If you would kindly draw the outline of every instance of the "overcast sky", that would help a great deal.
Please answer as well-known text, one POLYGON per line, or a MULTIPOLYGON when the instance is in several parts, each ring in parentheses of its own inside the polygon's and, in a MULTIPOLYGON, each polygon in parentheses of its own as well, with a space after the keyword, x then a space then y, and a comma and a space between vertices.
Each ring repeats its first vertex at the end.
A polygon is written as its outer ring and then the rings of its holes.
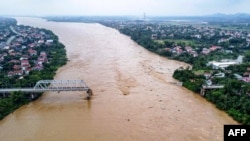
POLYGON ((38 16, 61 15, 86 15, 90 16, 97 15, 103 16, 104 15, 133 15, 138 16, 143 15, 144 11, 148 16, 184 16, 207 15, 217 13, 233 14, 236 13, 250 13, 250 0, 1 0, 0 5, 0 15, 33 15, 38 16))

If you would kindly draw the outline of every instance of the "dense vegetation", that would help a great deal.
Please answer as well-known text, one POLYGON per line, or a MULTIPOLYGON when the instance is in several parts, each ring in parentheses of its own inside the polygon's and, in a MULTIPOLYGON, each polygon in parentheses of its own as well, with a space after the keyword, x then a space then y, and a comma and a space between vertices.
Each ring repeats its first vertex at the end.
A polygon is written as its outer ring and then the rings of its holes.
MULTIPOLYGON (((225 111, 236 120, 244 124, 250 125, 250 100, 249 95, 250 89, 250 85, 249 83, 245 83, 234 79, 234 77, 230 74, 226 74, 229 76, 226 78, 213 78, 213 81, 217 83, 218 84, 224 84, 224 88, 222 89, 210 90, 209 92, 207 89, 205 96, 206 99, 214 103, 216 106, 218 108, 225 111)), ((204 76, 200 76, 195 74, 192 70, 188 69, 179 69, 174 72, 173 77, 183 82, 183 86, 199 94, 201 86, 204 84, 205 80, 204 76)), ((232 66, 231 70, 235 72, 236 71, 238 72, 237 68, 234 65, 234 69, 232 66)), ((243 68, 244 71, 246 68, 245 64, 240 67, 243 68)))
MULTIPOLYGON (((103 24, 110 27, 117 28, 120 32, 129 36, 136 42, 147 49, 160 55, 173 59, 185 62, 191 64, 193 68, 180 68, 174 72, 173 77, 179 81, 183 82, 183 86, 192 91, 200 93, 202 85, 206 85, 207 80, 212 80, 213 84, 224 85, 224 89, 219 89, 207 91, 204 97, 209 101, 213 102, 218 108, 225 111, 236 120, 243 124, 246 124, 250 125, 250 84, 235 79, 234 74, 238 74, 242 75, 246 72, 248 67, 250 67, 250 57, 249 46, 244 38, 233 37, 229 37, 232 36, 223 34, 232 30, 228 29, 224 30, 220 28, 204 27, 198 28, 204 31, 203 34, 199 33, 197 29, 190 25, 172 25, 162 26, 163 24, 156 23, 152 24, 148 23, 136 23, 126 24, 121 28, 117 23, 104 22, 103 24), (210 61, 218 61, 224 59, 235 59, 240 55, 245 55, 244 62, 242 65, 231 66, 224 70, 220 69, 216 70, 206 64, 210 61), (175 53, 172 51, 176 46, 180 46, 183 51, 186 46, 191 46, 199 55, 195 57, 187 52, 183 52, 179 54, 175 53), (208 48, 212 46, 220 46, 221 48, 206 55, 201 54, 203 48, 208 48), (224 72, 226 77, 220 78, 215 75, 224 72), (231 38, 227 41, 223 42, 218 42, 219 40, 224 38, 231 38), (202 34, 201 38, 196 38, 191 35, 202 34), (174 33, 174 36, 162 36, 163 30, 166 35, 173 35, 170 33, 174 33), (210 72, 211 76, 207 78, 203 75, 210 72), (203 30, 207 28, 207 32, 203 30), (155 38, 152 38, 153 34, 155 38), (209 31, 213 32, 207 33, 209 31)), ((241 32, 243 36, 247 36, 248 32, 242 31, 241 32)), ((238 25, 239 28, 242 25, 238 25)))
MULTIPOLYGON (((51 36, 53 40, 54 41, 52 45, 48 47, 44 45, 37 47, 36 48, 38 52, 45 51, 46 51, 49 62, 50 63, 44 63, 44 69, 39 71, 32 70, 29 74, 30 75, 26 75, 21 79, 17 76, 9 77, 5 74, 7 70, 0 70, 0 86, 1 88, 12 87, 18 88, 25 87, 33 87, 37 81, 42 80, 54 79, 53 78, 58 68, 66 64, 67 61, 66 54, 65 46, 58 41, 58 37, 51 32, 53 31, 42 29, 40 30, 51 36)), ((31 94, 19 92, 13 92, 15 93, 7 94, 2 94, 0 98, 0 119, 2 119, 7 115, 12 112, 16 109, 23 105, 28 103, 42 95, 40 94, 35 94, 36 97, 34 98, 31 97, 31 94)), ((5 59, 7 61, 2 64, 11 65, 13 64, 8 64, 9 59, 5 59)))

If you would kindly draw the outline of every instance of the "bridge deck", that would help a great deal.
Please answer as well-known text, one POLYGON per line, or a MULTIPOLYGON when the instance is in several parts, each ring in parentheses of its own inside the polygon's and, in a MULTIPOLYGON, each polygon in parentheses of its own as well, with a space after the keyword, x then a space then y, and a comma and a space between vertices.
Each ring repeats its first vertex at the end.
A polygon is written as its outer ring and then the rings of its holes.
POLYGON ((34 88, 10 88, 0 89, 0 93, 9 93, 18 91, 22 92, 35 93, 39 93, 49 91, 89 91, 90 89, 85 83, 83 80, 41 80, 37 82, 34 88))
POLYGON ((40 93, 50 91, 87 91, 90 89, 87 87, 80 87, 76 88, 70 87, 72 88, 45 88, 41 89, 27 88, 21 88, 5 89, 0 89, 0 93, 8 93, 20 91, 21 92, 36 93, 40 93))

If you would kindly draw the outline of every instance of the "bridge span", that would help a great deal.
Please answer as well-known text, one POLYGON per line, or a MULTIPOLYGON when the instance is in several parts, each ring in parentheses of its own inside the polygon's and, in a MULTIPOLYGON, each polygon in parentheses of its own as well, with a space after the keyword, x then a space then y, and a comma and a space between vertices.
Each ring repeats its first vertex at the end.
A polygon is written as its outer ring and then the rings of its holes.
POLYGON ((40 93, 50 91, 58 91, 56 92, 65 91, 86 91, 88 95, 88 98, 90 98, 92 94, 92 91, 86 84, 83 80, 41 80, 36 83, 36 85, 32 88, 8 88, 0 89, 0 93, 8 93, 20 91, 20 92, 33 93, 40 93))

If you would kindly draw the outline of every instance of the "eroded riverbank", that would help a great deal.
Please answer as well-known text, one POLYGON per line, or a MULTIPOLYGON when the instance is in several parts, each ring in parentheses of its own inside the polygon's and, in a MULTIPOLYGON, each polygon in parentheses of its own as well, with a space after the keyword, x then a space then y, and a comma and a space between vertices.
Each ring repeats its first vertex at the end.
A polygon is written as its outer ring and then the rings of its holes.
POLYGON ((46 22, 45 20, 32 18, 17 18, 19 24, 27 25, 49 29, 59 36, 60 41, 66 46, 67 54, 70 61, 58 71, 55 79, 84 79, 94 92, 94 98, 90 101, 84 100, 85 94, 80 92, 75 92, 47 93, 40 99, 18 110, 0 122, 0 138, 4 138, 7 141, 27 141, 38 140, 36 141, 49 140, 53 141, 70 140, 78 141, 87 140, 95 141, 140 140, 160 140, 177 141, 181 140, 200 141, 219 141, 223 140, 223 124, 236 124, 236 122, 225 113, 216 109, 213 105, 209 103, 198 95, 191 92, 183 88, 172 84, 171 82, 176 81, 172 77, 173 71, 181 66, 187 66, 183 63, 166 59, 152 53, 139 46, 128 37, 121 34, 116 30, 97 24, 73 23, 64 23, 46 22))

